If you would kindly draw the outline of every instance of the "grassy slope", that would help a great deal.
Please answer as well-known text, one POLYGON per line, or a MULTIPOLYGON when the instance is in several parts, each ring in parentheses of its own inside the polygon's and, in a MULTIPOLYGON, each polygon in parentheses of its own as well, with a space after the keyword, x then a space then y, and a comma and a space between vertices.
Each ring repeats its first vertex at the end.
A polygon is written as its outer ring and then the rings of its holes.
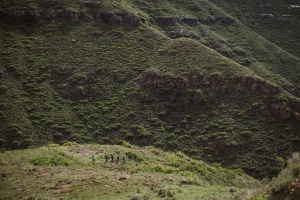
POLYGON ((226 1, 226 3, 223 1, 212 1, 224 9, 232 15, 237 17, 241 22, 254 30, 268 40, 277 45, 297 57, 299 57, 300 53, 299 49, 300 41, 299 35, 296 33, 299 33, 300 14, 300 10, 296 8, 288 7, 291 5, 299 5, 299 2, 295 0, 288 0, 286 1, 278 0, 270 2, 266 1, 255 1, 241 2, 243 1, 226 1), (263 17, 262 14, 272 14, 272 17, 263 17))
POLYGON ((3 153, 0 158, 1 168, 1 198, 8 199, 47 198, 60 198, 117 199, 161 199, 165 195, 171 199, 184 199, 188 198, 197 199, 229 199, 240 198, 249 199, 255 195, 262 189, 261 185, 255 180, 241 172, 222 168, 218 165, 214 166, 210 166, 202 162, 191 159, 180 152, 176 153, 164 152, 153 147, 140 148, 129 145, 124 146, 98 145, 91 145, 85 146, 42 147, 41 148, 16 151, 11 151, 3 153), (125 163, 121 163, 111 162, 105 163, 104 155, 109 155, 111 154, 118 156, 127 155, 127 159, 125 163), (96 161, 94 165, 91 163, 91 154, 95 155, 96 161), (135 160, 129 156, 135 156, 135 158, 140 160, 137 165, 135 160), (48 158, 53 160, 49 162, 44 160, 48 158), (230 189, 235 191, 230 193, 230 189), (37 165, 31 163, 34 161, 37 165))
MULTIPOLYGON (((158 16, 176 17, 180 14, 191 17, 230 16, 215 5, 205 2, 194 2, 189 4, 182 1, 144 1, 121 1, 113 7, 107 2, 104 7, 99 8, 101 12, 127 10, 146 20, 138 27, 133 27, 126 23, 119 25, 110 25, 100 20, 80 20, 76 23, 71 21, 69 16, 50 20, 43 19, 37 23, 20 23, 10 24, 2 21, 0 34, 1 62, 1 77, 5 80, 1 84, 1 136, 6 148, 23 148, 29 146, 37 146, 53 141, 62 143, 66 141, 110 143, 117 143, 121 140, 129 140, 135 144, 144 145, 152 144, 165 149, 179 149, 190 155, 212 162, 221 162, 226 165, 241 167, 250 174, 263 176, 277 173, 281 166, 274 164, 277 155, 284 157, 292 152, 299 149, 298 142, 299 125, 294 120, 284 121, 277 119, 268 110, 268 117, 261 117, 261 108, 273 101, 280 101, 289 113, 290 109, 288 102, 290 95, 283 92, 277 95, 253 93, 243 86, 232 83, 230 77, 258 77, 254 73, 273 80, 279 85, 284 85, 292 91, 298 87, 297 59, 255 34, 238 22, 234 26, 221 24, 205 25, 200 23, 195 27, 179 22, 171 26, 159 26, 154 19, 158 16), (223 76, 223 86, 227 91, 226 96, 216 92, 211 80, 214 75, 223 76), (170 31, 178 35, 182 29, 190 34, 201 36, 198 40, 178 38, 174 40, 169 38, 170 31), (140 84, 145 73, 153 73, 157 85, 153 88, 140 84), (248 68, 240 65, 246 58, 253 63, 248 68), (287 70, 279 71, 282 59, 286 61, 287 70), (189 96, 197 94, 200 100, 197 104, 189 96), (235 53, 231 56, 230 52, 244 52, 248 55, 239 56, 235 53), (216 51, 221 52, 229 58, 219 55, 216 51), (268 58, 260 58, 262 54, 266 54, 268 58), (268 48, 277 49, 270 52, 268 48)), ((69 1, 57 1, 56 8, 85 12, 89 9, 85 6, 69 1)), ((45 9, 34 2, 13 9, 45 9)))
MULTIPOLYGON (((245 21, 238 21, 234 14, 230 15, 233 11, 227 7, 235 5, 231 3, 224 7, 228 9, 230 14, 212 4, 207 1, 188 3, 182 1, 174 0, 169 2, 171 5, 164 7, 164 15, 178 18, 187 17, 205 19, 215 19, 219 17, 226 17, 233 18, 236 20, 234 24, 230 25, 224 24, 217 22, 210 23, 205 26, 201 24, 189 26, 183 23, 178 23, 174 26, 160 27, 165 30, 180 31, 184 30, 192 33, 198 35, 200 41, 237 62, 241 64, 247 63, 249 60, 251 64, 247 66, 257 74, 268 80, 279 85, 288 91, 298 96, 299 96, 299 58, 297 54, 292 55, 264 38, 265 34, 259 35, 246 25, 242 24, 245 21)), ((155 16, 156 12, 155 5, 159 4, 155 2, 153 6, 153 10, 150 10, 149 13, 155 16)), ((299 18, 296 14, 294 18, 295 22, 292 26, 296 29, 299 18)), ((272 41, 285 41, 282 38, 277 40, 275 36, 272 41)), ((243 6, 241 1, 239 6, 235 6, 242 10, 243 6)), ((297 45, 290 47, 296 51, 298 49, 297 45)), ((297 36, 292 35, 286 37, 293 38, 297 38, 297 36)), ((253 4, 252 0, 249 7, 255 7, 253 4)), ((297 34, 298 30, 293 30, 292 33, 297 34)), ((261 33, 264 29, 257 28, 261 33)), ((269 35, 267 39, 272 38, 269 35)), ((215 2, 220 4, 220 1, 215 2)))

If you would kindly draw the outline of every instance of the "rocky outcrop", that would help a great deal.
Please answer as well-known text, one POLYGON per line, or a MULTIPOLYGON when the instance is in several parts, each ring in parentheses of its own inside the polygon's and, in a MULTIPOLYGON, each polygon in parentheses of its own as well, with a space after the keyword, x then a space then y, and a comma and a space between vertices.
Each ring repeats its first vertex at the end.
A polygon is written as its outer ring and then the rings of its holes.
POLYGON ((157 78, 157 74, 154 72, 147 72, 149 71, 145 72, 142 75, 142 77, 140 81, 140 85, 144 86, 142 87, 151 88, 156 88, 157 83, 156 78, 157 78))
POLYGON ((177 18, 171 17, 157 17, 156 16, 155 21, 158 25, 166 26, 175 25, 177 21, 177 18))
POLYGON ((270 196, 270 200, 279 200, 284 199, 295 200, 299 200, 300 198, 300 175, 287 187, 285 187, 280 190, 276 192, 272 190, 270 191, 271 195, 270 196))
POLYGON ((179 19, 181 20, 180 21, 187 24, 191 26, 193 26, 197 25, 198 21, 198 18, 194 18, 184 17, 179 19))
POLYGON ((123 21, 123 18, 119 16, 115 13, 113 12, 109 12, 111 13, 97 13, 96 15, 96 19, 98 20, 100 19, 107 23, 112 25, 119 24, 123 21))
POLYGON ((289 102, 289 106, 294 112, 293 114, 296 121, 300 123, 300 101, 294 100, 290 100, 289 102))
MULTIPOLYGON (((1 19, 9 23, 36 23, 43 19, 50 20, 54 19, 59 18, 69 19, 74 22, 78 22, 82 20, 84 21, 99 20, 103 21, 106 23, 113 25, 120 24, 124 22, 129 24, 132 26, 139 26, 141 23, 140 19, 132 13, 126 12, 121 13, 111 12, 102 12, 95 10, 91 10, 84 12, 71 11, 67 10, 63 10, 56 12, 48 10, 42 11, 35 10, 29 11, 15 11, 5 10, 0 12, 0 19, 1 19)), ((86 5, 94 5, 95 3, 99 6, 97 2, 84 1, 86 5)))
POLYGON ((194 33, 190 31, 182 29, 180 30, 176 30, 167 32, 168 36, 173 39, 180 38, 187 38, 200 39, 200 37, 194 33))
POLYGON ((201 94, 195 93, 190 93, 192 94, 187 94, 185 97, 185 98, 188 102, 188 103, 196 106, 199 105, 203 104, 204 100, 203 96, 201 94))
POLYGON ((271 110, 274 115, 279 117, 284 120, 287 120, 291 118, 291 112, 288 110, 289 109, 283 106, 279 103, 274 103, 272 104, 271 105, 271 110))
POLYGON ((239 84, 244 86, 248 88, 253 92, 258 92, 262 94, 277 94, 281 91, 279 91, 279 87, 270 84, 262 80, 252 77, 234 77, 236 78, 231 78, 231 82, 235 84, 239 84))
POLYGON ((219 22, 223 23, 221 24, 229 25, 233 25, 235 22, 236 21, 232 18, 228 17, 218 16, 217 18, 216 16, 216 21, 219 22))
POLYGON ((233 92, 229 90, 235 90, 230 86, 228 88, 228 83, 230 84, 243 86, 253 93, 257 93, 259 95, 267 95, 262 106, 258 109, 261 116, 274 116, 282 120, 295 120, 300 123, 300 101, 294 100, 284 100, 284 102, 276 97, 280 92, 279 86, 278 87, 258 78, 248 76, 246 77, 237 77, 226 79, 218 74, 211 75, 206 82, 203 75, 196 72, 182 72, 179 77, 171 77, 159 75, 153 71, 147 71, 142 74, 140 82, 140 86, 154 90, 158 94, 169 101, 174 102, 178 98, 182 98, 183 96, 185 102, 191 105, 202 105, 205 101, 202 92, 202 88, 206 91, 209 90, 213 91, 215 95, 222 96, 233 92))
POLYGON ((214 18, 210 17, 207 17, 203 18, 199 18, 198 21, 202 23, 207 25, 211 25, 215 23, 216 21, 214 18))
POLYGON ((215 18, 209 17, 203 18, 199 18, 198 21, 204 24, 209 25, 214 25, 216 23, 220 23, 226 25, 231 25, 235 24, 235 20, 233 18, 222 16, 218 16, 215 18))
POLYGON ((128 23, 133 26, 137 26, 140 25, 140 19, 132 13, 126 12, 122 14, 123 19, 128 23))

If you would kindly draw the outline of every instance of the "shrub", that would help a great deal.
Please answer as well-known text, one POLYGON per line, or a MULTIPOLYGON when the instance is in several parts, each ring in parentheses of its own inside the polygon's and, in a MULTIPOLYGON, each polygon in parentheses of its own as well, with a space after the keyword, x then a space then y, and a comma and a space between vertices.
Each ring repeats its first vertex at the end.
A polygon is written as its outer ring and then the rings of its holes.
POLYGON ((63 143, 63 146, 78 146, 78 143, 76 142, 67 142, 63 143))
POLYGON ((60 145, 58 144, 48 144, 47 147, 58 147, 60 145))
POLYGON ((160 147, 164 146, 163 145, 163 142, 161 141, 157 141, 153 143, 153 146, 157 148, 160 147))
POLYGON ((168 187, 160 189, 157 191, 158 195, 159 196, 163 198, 164 197, 172 197, 176 194, 175 193, 170 187, 168 187))
POLYGON ((124 137, 127 139, 129 139, 129 140, 134 138, 134 134, 129 132, 127 132, 124 137))
POLYGON ((240 134, 245 137, 251 137, 252 133, 251 131, 241 131, 240 134))
POLYGON ((140 125, 135 125, 134 128, 136 132, 138 137, 142 138, 150 135, 150 134, 145 127, 144 127, 140 125))
POLYGON ((1 138, 0 139, 0 147, 3 147, 5 143, 5 140, 1 138))
POLYGON ((228 134, 225 132, 215 132, 210 135, 213 137, 224 137, 228 134))
POLYGON ((122 145, 128 148, 133 148, 134 146, 129 143, 130 142, 125 141, 121 141, 121 145, 122 145))
POLYGON ((51 166, 70 166, 70 161, 62 157, 53 157, 39 156, 41 157, 37 157, 32 159, 31 158, 29 162, 33 164, 34 165, 51 166))
POLYGON ((273 179, 270 185, 271 188, 273 192, 277 192, 284 188, 286 188, 292 183, 295 178, 299 176, 300 172, 300 155, 299 153, 295 153, 291 156, 293 157, 289 159, 287 163, 288 163, 287 167, 278 175, 278 177, 273 179))
POLYGON ((130 152, 126 152, 126 156, 130 159, 132 159, 138 161, 142 161, 143 159, 137 154, 135 152, 129 151, 130 152))
POLYGON ((166 139, 172 139, 176 138, 175 134, 170 134, 166 136, 166 139))

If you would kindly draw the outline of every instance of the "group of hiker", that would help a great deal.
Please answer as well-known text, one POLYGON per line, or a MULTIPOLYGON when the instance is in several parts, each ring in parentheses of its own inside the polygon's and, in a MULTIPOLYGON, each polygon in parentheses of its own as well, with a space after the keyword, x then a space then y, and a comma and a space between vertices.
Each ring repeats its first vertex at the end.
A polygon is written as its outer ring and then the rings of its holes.
MULTIPOLYGON (((117 155, 115 160, 115 156, 112 154, 108 155, 107 153, 105 156, 105 163, 106 163, 110 160, 112 163, 116 160, 117 165, 120 161, 121 156, 118 155, 118 157, 117 155)), ((126 162, 126 158, 125 155, 122 155, 122 163, 125 163, 126 162)), ((95 156, 93 155, 92 155, 92 161, 94 164, 95 160, 95 156)))

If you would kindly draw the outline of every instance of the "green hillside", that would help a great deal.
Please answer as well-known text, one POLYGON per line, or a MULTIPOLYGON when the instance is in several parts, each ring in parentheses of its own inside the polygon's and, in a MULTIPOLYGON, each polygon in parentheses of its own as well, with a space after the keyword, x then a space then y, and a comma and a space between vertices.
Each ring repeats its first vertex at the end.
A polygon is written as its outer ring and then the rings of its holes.
POLYGON ((232 15, 239 19, 243 24, 249 27, 254 30, 268 40, 282 48, 288 52, 299 58, 300 52, 300 39, 299 34, 300 16, 299 1, 295 0, 288 0, 258 1, 256 0, 244 2, 242 1, 236 1, 230 0, 225 2, 213 0, 213 2, 224 9, 232 15))
MULTIPOLYGON (((0 72, 1 78, 0 93, 1 97, 0 112, 0 147, 7 150, 39 147, 52 142, 62 144, 68 141, 83 143, 119 144, 124 140, 136 145, 145 146, 151 145, 167 150, 179 150, 194 158, 232 168, 241 168, 250 175, 261 178, 275 176, 282 168, 280 160, 299 150, 300 112, 300 65, 296 38, 294 47, 287 48, 283 44, 273 42, 281 38, 264 34, 259 20, 254 28, 248 24, 252 17, 240 19, 235 12, 243 12, 244 7, 238 3, 233 6, 231 0, 228 4, 212 1, 179 0, 147 1, 124 0, 119 1, 40 0, 5 0, 0 2, 0 72)), ((296 32, 289 32, 289 37, 297 33, 297 23, 290 25, 296 32)), ((295 21, 299 19, 295 13, 295 21)))
POLYGON ((1 182, 6 184, 1 185, 1 199, 104 199, 111 200, 122 199, 126 200, 163 199, 185 199, 189 198, 194 199, 250 199, 256 196, 262 191, 263 187, 259 182, 243 173, 239 170, 231 170, 225 169, 217 165, 211 166, 206 164, 201 161, 193 160, 180 152, 174 153, 165 152, 159 149, 152 147, 140 148, 126 144, 127 147, 123 146, 105 145, 78 145, 54 147, 41 147, 41 148, 7 152, 0 155, 1 171, 1 182), (109 159, 106 163, 104 156, 112 154, 115 156, 114 162, 109 159), (124 156, 126 157, 125 161, 117 162, 117 156, 124 156), (95 155, 95 160, 94 165, 91 161, 91 155, 95 155))

